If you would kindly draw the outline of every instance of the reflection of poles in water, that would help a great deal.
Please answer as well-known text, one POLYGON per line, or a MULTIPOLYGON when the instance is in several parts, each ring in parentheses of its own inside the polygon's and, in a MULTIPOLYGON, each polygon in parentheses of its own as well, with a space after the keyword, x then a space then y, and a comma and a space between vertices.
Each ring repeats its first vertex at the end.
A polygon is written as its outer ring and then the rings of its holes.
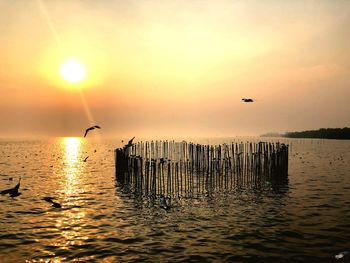
POLYGON ((288 177, 288 145, 277 143, 258 142, 260 143, 243 142, 219 145, 203 145, 185 142, 165 141, 150 141, 133 143, 133 138, 121 149, 116 149, 115 154, 116 176, 119 183, 128 185, 135 193, 148 196, 195 196, 199 194, 205 194, 216 191, 223 192, 246 186, 263 187, 267 181, 274 185, 287 183, 288 177))
POLYGON ((163 194, 161 194, 159 199, 160 205, 160 207, 166 210, 169 210, 171 208, 169 202, 170 204, 170 198, 168 202, 167 200, 163 194))

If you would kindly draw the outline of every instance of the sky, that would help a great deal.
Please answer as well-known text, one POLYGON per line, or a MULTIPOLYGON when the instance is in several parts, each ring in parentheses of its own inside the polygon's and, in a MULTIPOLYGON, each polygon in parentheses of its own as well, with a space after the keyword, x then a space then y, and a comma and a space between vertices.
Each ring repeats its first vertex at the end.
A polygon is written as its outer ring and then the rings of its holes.
POLYGON ((0 118, 1 124, 0 137, 47 136, 81 136, 83 130, 91 124, 101 125, 102 136, 224 136, 257 135, 268 132, 280 132, 350 126, 350 108, 348 102, 350 95, 350 1, 333 0, 325 1, 280 1, 276 0, 220 1, 193 0, 179 1, 108 1, 0 0, 0 118), (60 74, 61 66, 71 57, 80 62, 86 70, 86 78, 80 82, 73 84, 64 80, 60 74), (254 98, 254 103, 243 103, 241 98, 254 98))

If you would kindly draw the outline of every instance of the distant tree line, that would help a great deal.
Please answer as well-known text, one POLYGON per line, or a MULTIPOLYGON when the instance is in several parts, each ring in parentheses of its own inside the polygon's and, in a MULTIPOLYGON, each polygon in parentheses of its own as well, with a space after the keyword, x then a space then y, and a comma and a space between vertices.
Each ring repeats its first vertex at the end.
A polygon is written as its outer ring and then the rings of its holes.
POLYGON ((283 134, 276 132, 271 132, 267 133, 260 135, 262 137, 284 137, 284 134, 283 134))
POLYGON ((346 128, 322 128, 318 130, 310 130, 298 132, 288 132, 284 135, 285 137, 294 138, 313 138, 334 139, 350 139, 350 128, 344 127, 346 128))

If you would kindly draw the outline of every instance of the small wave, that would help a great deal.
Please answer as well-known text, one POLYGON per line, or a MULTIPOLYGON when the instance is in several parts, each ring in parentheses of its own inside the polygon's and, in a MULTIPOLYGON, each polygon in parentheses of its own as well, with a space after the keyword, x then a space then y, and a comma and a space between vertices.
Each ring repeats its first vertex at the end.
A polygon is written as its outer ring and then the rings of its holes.
POLYGON ((110 237, 108 238, 102 239, 102 241, 107 242, 112 242, 124 244, 133 244, 143 242, 145 241, 145 239, 140 237, 132 238, 122 239, 114 237, 110 237))

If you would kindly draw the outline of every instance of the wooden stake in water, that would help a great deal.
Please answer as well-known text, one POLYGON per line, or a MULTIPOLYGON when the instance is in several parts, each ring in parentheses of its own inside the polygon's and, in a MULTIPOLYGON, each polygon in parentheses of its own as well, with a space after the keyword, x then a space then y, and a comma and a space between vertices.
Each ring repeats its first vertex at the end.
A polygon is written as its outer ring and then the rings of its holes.
POLYGON ((128 149, 115 149, 115 165, 117 181, 123 185, 127 185, 139 195, 156 196, 161 194, 169 196, 191 196, 210 193, 214 191, 222 192, 244 186, 262 186, 266 180, 273 182, 285 182, 288 175, 288 145, 276 143, 263 143, 243 142, 218 145, 203 145, 184 142, 162 141, 140 142, 128 149))

